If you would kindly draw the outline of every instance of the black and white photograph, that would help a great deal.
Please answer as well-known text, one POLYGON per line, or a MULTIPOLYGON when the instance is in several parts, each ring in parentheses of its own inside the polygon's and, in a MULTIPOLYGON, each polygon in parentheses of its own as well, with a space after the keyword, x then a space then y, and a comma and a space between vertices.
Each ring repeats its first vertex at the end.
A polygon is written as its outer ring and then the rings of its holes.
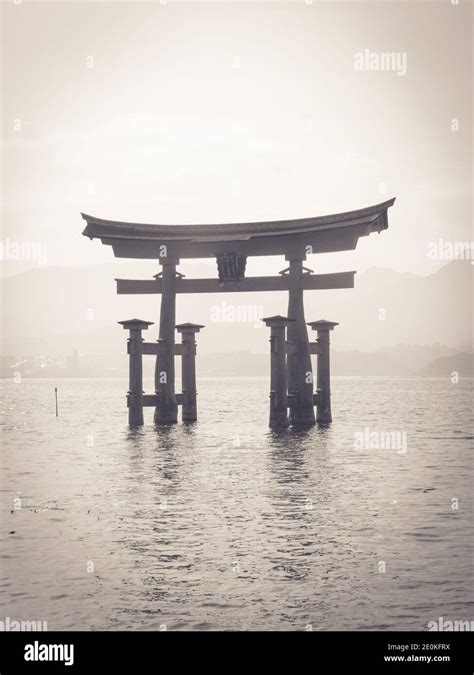
POLYGON ((156 654, 223 646, 236 652, 265 643, 269 651, 309 651, 314 666, 379 672, 472 673, 474 666, 467 644, 474 628, 473 379, 473 2, 467 0, 1 0, 1 233, 0 673, 108 672, 106 656, 130 672, 157 672, 156 654))

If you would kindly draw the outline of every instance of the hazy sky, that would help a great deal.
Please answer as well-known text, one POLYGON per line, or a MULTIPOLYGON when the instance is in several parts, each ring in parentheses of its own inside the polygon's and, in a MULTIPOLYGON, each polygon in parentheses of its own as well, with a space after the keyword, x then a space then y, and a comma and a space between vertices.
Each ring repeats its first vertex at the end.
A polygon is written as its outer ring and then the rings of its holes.
MULTIPOLYGON (((426 274, 443 264, 427 257, 428 242, 441 238, 452 241, 471 240, 471 96, 472 6, 465 0, 454 6, 449 0, 422 2, 192 2, 19 2, 3 2, 3 86, 2 90, 3 180, 3 239, 40 242, 48 245, 48 265, 85 265, 113 260, 111 249, 82 237, 81 210, 105 218, 174 224, 298 218, 363 207, 396 196, 397 201, 389 213, 390 231, 360 240, 357 252, 313 257, 311 261, 321 271, 368 268, 373 265, 426 274), (407 73, 355 70, 354 55, 365 50, 406 54, 407 73), (459 132, 451 129, 453 119, 459 119, 459 132)), ((281 261, 254 259, 248 269, 265 274, 282 268, 281 261)), ((2 263, 7 275, 35 265, 33 261, 2 263)))

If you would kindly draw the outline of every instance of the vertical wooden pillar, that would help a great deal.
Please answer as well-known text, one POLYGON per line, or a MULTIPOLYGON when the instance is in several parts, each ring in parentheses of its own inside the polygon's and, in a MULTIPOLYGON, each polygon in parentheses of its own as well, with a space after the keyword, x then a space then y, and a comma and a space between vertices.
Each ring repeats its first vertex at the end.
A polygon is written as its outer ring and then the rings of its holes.
POLYGON ((177 404, 175 392, 175 367, 174 363, 175 349, 176 293, 175 285, 176 275, 176 266, 179 260, 168 258, 161 258, 160 262, 162 266, 162 287, 159 336, 159 345, 155 369, 155 390, 158 400, 154 416, 154 423, 165 424, 177 422, 177 404))
POLYGON ((296 426, 310 426, 315 424, 315 418, 313 404, 313 384, 311 358, 307 328, 305 323, 302 282, 305 253, 298 254, 288 254, 285 259, 289 261, 289 293, 288 318, 293 320, 288 326, 288 341, 292 344, 292 348, 289 352, 287 360, 288 366, 288 391, 291 396, 290 403, 290 424, 296 426))
POLYGON ((182 339, 181 357, 182 387, 183 398, 182 407, 182 420, 190 422, 197 420, 197 405, 196 372, 195 361, 196 349, 195 334, 199 332, 204 326, 192 323, 176 324, 177 333, 181 333, 182 339))
POLYGON ((271 343, 271 373, 270 396, 270 411, 269 426, 272 428, 287 428, 289 424, 287 410, 287 377, 286 354, 286 326, 294 321, 283 316, 277 315, 262 319, 271 330, 270 345, 271 343))
POLYGON ((140 426, 144 424, 143 409, 143 371, 142 367, 143 345, 142 330, 146 330, 154 322, 148 322, 137 319, 118 322, 124 329, 129 330, 129 337, 127 346, 127 350, 129 357, 129 389, 127 397, 129 426, 140 426))
POLYGON ((330 346, 329 331, 333 330, 339 323, 320 320, 308 324, 312 329, 317 331, 317 387, 319 391, 319 400, 317 406, 317 423, 326 424, 332 423, 330 383, 330 346))

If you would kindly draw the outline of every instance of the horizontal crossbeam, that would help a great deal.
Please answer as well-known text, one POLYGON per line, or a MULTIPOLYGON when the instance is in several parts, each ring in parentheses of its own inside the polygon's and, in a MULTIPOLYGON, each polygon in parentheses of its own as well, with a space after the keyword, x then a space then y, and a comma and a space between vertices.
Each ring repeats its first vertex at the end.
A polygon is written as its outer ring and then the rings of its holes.
MULTIPOLYGON (((276 276, 249 277, 243 278, 239 281, 220 281, 216 279, 186 279, 176 278, 175 283, 176 293, 216 293, 239 292, 284 291, 289 290, 292 282, 288 275, 276 276)), ((302 290, 319 290, 353 288, 355 271, 324 274, 302 275, 300 281, 302 290)), ((159 278, 150 280, 139 280, 117 279, 117 294, 162 294, 162 280, 159 278)))
MULTIPOLYGON (((285 345, 286 351, 287 354, 291 354, 296 352, 298 348, 298 346, 292 341, 286 341, 285 345)), ((319 354, 320 348, 319 350, 319 346, 317 342, 311 342, 310 344, 309 342, 310 353, 313 354, 319 354)))
MULTIPOLYGON (((158 342, 151 343, 149 342, 142 342, 142 350, 143 355, 156 355, 159 353, 160 345, 158 342)), ((175 344, 174 348, 174 352, 176 356, 182 356, 184 349, 182 344, 175 344)), ((130 355, 133 349, 130 342, 127 345, 127 353, 130 355)))
MULTIPOLYGON (((155 394, 148 394, 150 395, 143 394, 143 407, 156 407, 158 404, 158 396, 155 394)), ((177 405, 182 405, 184 398, 184 394, 176 394, 177 405)))

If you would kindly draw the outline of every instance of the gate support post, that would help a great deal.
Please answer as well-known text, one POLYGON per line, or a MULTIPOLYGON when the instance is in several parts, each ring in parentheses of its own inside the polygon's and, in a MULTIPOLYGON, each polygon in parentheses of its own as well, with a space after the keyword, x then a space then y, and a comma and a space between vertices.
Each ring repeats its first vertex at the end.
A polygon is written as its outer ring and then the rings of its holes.
POLYGON ((183 398, 182 407, 182 421, 192 422, 197 420, 197 401, 196 378, 196 370, 195 361, 196 349, 195 334, 199 332, 205 326, 191 323, 185 323, 176 325, 177 332, 181 333, 182 339, 181 357, 182 387, 183 398))
POLYGON ((156 361, 155 372, 155 390, 158 400, 154 416, 154 422, 158 424, 177 423, 177 402, 175 392, 175 366, 174 362, 175 350, 176 291, 175 284, 177 259, 162 257, 160 261, 162 268, 162 288, 159 335, 159 348, 156 361))
POLYGON ((290 324, 293 320, 279 315, 271 317, 263 318, 264 323, 271 328, 270 345, 271 343, 271 373, 270 396, 270 410, 269 427, 275 429, 287 428, 289 424, 287 410, 288 405, 287 400, 287 378, 286 355, 286 326, 290 324))
POLYGON ((304 253, 293 253, 285 255, 289 263, 288 273, 289 283, 289 293, 288 318, 294 321, 288 325, 288 341, 294 346, 288 354, 288 388, 291 395, 290 418, 290 424, 297 426, 311 426, 315 424, 315 418, 313 404, 313 383, 311 358, 308 335, 304 314, 303 291, 303 262, 306 257, 304 253))
POLYGON ((142 366, 143 346, 142 330, 146 330, 154 323, 135 319, 117 322, 125 329, 129 331, 129 337, 127 343, 127 350, 129 357, 129 390, 127 395, 128 415, 129 424, 131 427, 144 425, 143 408, 143 370, 142 366))
POLYGON ((330 380, 330 346, 329 331, 333 330, 339 323, 321 320, 308 323, 311 328, 317 331, 317 387, 319 391, 319 397, 317 405, 317 422, 321 424, 328 424, 332 422, 331 405, 330 380))

